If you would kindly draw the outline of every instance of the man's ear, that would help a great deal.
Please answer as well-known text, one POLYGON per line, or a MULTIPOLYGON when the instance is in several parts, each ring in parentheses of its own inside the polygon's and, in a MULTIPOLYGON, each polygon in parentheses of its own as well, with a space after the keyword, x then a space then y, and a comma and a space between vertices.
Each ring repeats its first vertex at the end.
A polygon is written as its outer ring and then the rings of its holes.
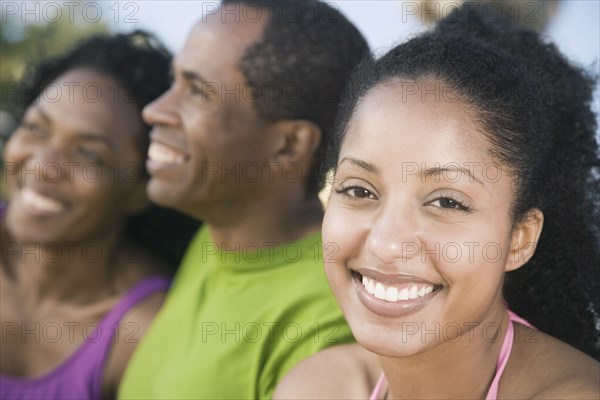
POLYGON ((543 213, 538 209, 531 209, 526 215, 522 221, 513 230, 509 255, 506 266, 506 272, 518 269, 531 259, 534 254, 542 230, 544 218, 543 213))
POLYGON ((284 120, 274 123, 273 127, 276 137, 276 141, 272 157, 274 162, 278 162, 282 164, 295 163, 308 166, 311 162, 316 151, 321 142, 321 129, 313 122, 306 120, 284 120))

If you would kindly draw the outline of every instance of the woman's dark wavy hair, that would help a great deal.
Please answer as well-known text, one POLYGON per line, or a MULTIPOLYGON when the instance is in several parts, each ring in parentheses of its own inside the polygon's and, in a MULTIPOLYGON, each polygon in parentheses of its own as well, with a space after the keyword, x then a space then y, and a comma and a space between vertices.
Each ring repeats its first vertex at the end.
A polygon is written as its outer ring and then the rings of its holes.
MULTIPOLYGON (((152 35, 140 30, 127 34, 118 34, 110 36, 93 36, 78 43, 66 53, 58 57, 47 60, 27 71, 21 87, 19 99, 22 113, 38 97, 46 86, 68 71, 77 68, 89 68, 111 77, 135 104, 141 115, 142 108, 165 92, 170 86, 170 69, 171 56, 164 46, 152 35)), ((140 214, 130 217, 125 228, 125 236, 148 249, 161 258, 174 269, 178 266, 190 238, 197 229, 199 224, 191 219, 176 212, 153 205, 140 214)), ((140 151, 145 152, 149 144, 150 127, 144 124, 145 130, 140 142, 140 151)), ((140 171, 143 177, 148 177, 144 167, 140 165, 140 171)))
POLYGON ((338 116, 335 138, 329 151, 327 169, 335 168, 349 120, 361 101, 373 87, 397 80, 420 82, 432 77, 445 85, 474 111, 475 118, 491 145, 491 155, 514 174, 515 197, 512 206, 512 219, 514 226, 527 217, 528 211, 537 208, 544 213, 544 225, 534 257, 524 266, 506 276, 504 295, 511 308, 542 330, 599 359, 600 289, 598 273, 600 266, 600 164, 596 136, 596 120, 591 108, 594 80, 581 69, 569 63, 553 44, 547 43, 533 31, 515 28, 507 21, 488 22, 471 6, 465 5, 441 21, 433 31, 421 35, 395 48, 375 62, 366 61, 358 69, 347 88, 338 116))

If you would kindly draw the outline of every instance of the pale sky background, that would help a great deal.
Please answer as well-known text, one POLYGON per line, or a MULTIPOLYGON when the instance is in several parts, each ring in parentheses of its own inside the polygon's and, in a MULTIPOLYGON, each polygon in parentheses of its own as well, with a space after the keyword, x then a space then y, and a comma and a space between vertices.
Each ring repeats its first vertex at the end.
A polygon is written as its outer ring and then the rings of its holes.
MULTIPOLYGON (((139 27, 155 32, 167 45, 171 50, 176 51, 180 49, 190 28, 201 18, 203 11, 218 3, 217 1, 187 1, 147 0, 131 2, 124 1, 119 2, 122 13, 119 17, 119 23, 113 24, 116 30, 126 31, 139 27), (122 21, 128 13, 140 22, 136 23, 122 21), (125 10, 126 3, 136 3, 137 10, 130 6, 125 10)), ((424 29, 418 17, 409 15, 405 2, 398 0, 339 0, 327 2, 336 5, 363 33, 374 50, 379 54, 392 46, 401 42, 424 29)), ((562 0, 557 13, 548 28, 547 33, 569 57, 584 66, 598 70, 597 60, 600 56, 600 0, 562 0)), ((106 1, 112 5, 116 2, 106 1)))
MULTIPOLYGON (((101 14, 102 20, 110 24, 114 30, 124 32, 136 29, 144 29, 155 33, 167 46, 171 51, 176 52, 183 46, 186 36, 194 23, 202 18, 203 11, 217 6, 221 1, 175 0, 104 0, 100 1, 87 1, 92 5, 102 7, 101 14)), ((348 17, 364 34, 376 55, 380 55, 395 45, 426 29, 418 17, 406 11, 416 4, 416 0, 326 0, 348 17)), ((600 69, 600 0, 561 0, 557 12, 547 29, 546 33, 570 59, 599 76, 600 69)), ((65 0, 49 1, 24 1, 0 0, 0 15, 9 4, 30 8, 37 6, 40 10, 51 9, 50 4, 59 5, 70 2, 65 0)), ((596 99, 593 107, 598 117, 600 113, 600 102, 598 98, 600 83, 597 82, 596 99)), ((14 32, 5 32, 7 37, 13 34, 18 36, 23 27, 18 25, 14 32)), ((82 14, 82 3, 76 7, 76 13, 82 14)), ((32 17, 24 17, 28 23, 32 17)), ((93 16, 94 7, 89 9, 93 16)), ((450 4, 456 1, 445 0, 450 4)))
MULTIPOLYGON (((120 8, 119 23, 113 24, 114 29, 118 31, 127 31, 137 28, 145 29, 153 32, 174 52, 180 50, 191 27, 202 17, 203 11, 209 10, 216 5, 219 1, 188 1, 147 0, 131 2, 122 1, 117 4, 120 8), (124 21, 128 15, 139 22, 124 21)), ((407 4, 415 1, 377 0, 338 0, 326 2, 332 3, 357 26, 366 38, 376 55, 380 55, 397 44, 426 29, 417 16, 411 15, 407 4)), ((563 53, 576 63, 600 76, 600 0, 562 0, 554 17, 546 29, 546 33, 553 42, 557 44, 563 53)), ((600 127, 600 83, 597 83, 593 108, 600 127)), ((116 2, 107 1, 114 7, 110 13, 114 15, 116 2)), ((597 134, 600 140, 600 129, 597 134)))
MULTIPOLYGON (((154 32, 172 51, 177 52, 183 45, 188 32, 195 22, 201 19, 204 10, 211 10, 219 1, 188 1, 147 0, 131 2, 123 1, 117 3, 120 8, 119 23, 112 23, 116 31, 128 31, 139 28, 154 32), (127 14, 138 23, 124 21, 127 14)), ((339 0, 326 2, 332 3, 359 28, 376 54, 380 55, 395 45, 426 29, 417 16, 409 15, 407 3, 415 3, 398 0, 339 0)), ((553 19, 547 28, 546 33, 571 60, 593 72, 598 76, 600 71, 600 0, 562 0, 553 19)), ((600 123, 600 101, 599 97, 600 83, 597 83, 594 109, 600 123)), ((114 7, 117 2, 106 1, 114 7)))

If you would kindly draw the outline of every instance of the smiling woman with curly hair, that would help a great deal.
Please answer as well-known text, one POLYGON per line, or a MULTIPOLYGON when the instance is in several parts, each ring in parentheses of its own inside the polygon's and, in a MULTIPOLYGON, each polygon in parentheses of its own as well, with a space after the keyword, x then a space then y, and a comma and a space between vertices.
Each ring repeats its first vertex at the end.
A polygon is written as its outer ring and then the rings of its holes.
POLYGON ((300 364, 278 388, 277 398, 412 398, 442 399, 489 398, 598 398, 600 384, 598 314, 600 310, 598 272, 600 265, 599 214, 600 166, 594 114, 591 109, 593 80, 532 31, 518 29, 505 22, 488 23, 472 6, 463 6, 438 24, 436 28, 395 48, 374 63, 366 62, 353 77, 340 113, 329 166, 335 170, 335 181, 323 225, 323 243, 334 243, 337 251, 324 263, 329 282, 359 344, 329 349, 300 364))
POLYGON ((130 356, 161 305, 168 285, 168 265, 177 265, 187 240, 197 225, 186 218, 150 205, 145 192, 147 177, 144 166, 149 139, 149 128, 141 119, 141 109, 168 88, 170 56, 151 35, 139 31, 131 34, 89 38, 62 56, 43 63, 26 79, 22 99, 26 109, 21 121, 5 147, 4 157, 7 176, 8 202, 1 210, 0 313, 3 337, 0 349, 0 399, 94 399, 114 397, 130 356))

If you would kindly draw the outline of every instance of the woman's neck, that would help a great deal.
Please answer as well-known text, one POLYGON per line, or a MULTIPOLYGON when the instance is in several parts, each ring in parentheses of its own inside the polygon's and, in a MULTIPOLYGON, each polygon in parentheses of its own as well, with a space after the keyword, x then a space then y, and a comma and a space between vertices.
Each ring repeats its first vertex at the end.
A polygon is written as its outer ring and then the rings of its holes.
POLYGON ((115 289, 115 277, 117 266, 121 261, 119 247, 120 232, 112 231, 86 241, 57 243, 19 242, 13 239, 3 240, 3 247, 14 249, 9 254, 5 254, 6 265, 8 276, 14 279, 15 286, 31 306, 35 306, 41 303, 47 304, 51 303, 81 305, 90 304, 102 298, 109 297, 115 289))
POLYGON ((452 341, 444 341, 426 352, 409 357, 401 358, 379 357, 389 386, 388 398, 464 399, 469 398, 485 398, 487 392, 495 374, 497 362, 508 325, 508 315, 501 300, 482 322, 452 341), (496 337, 494 330, 490 327, 500 327, 496 337))

